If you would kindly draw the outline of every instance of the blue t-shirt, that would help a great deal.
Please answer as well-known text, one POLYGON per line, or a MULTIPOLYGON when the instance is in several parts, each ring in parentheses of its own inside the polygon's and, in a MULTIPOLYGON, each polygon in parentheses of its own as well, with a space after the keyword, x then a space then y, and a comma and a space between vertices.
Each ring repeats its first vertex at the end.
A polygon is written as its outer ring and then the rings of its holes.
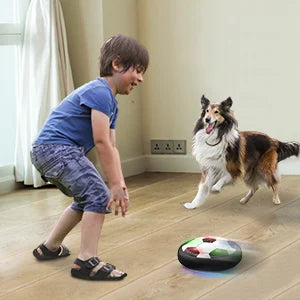
POLYGON ((108 116, 110 121, 110 128, 114 129, 116 125, 116 121, 118 113, 118 104, 107 82, 103 78, 98 78, 75 90, 64 99, 51 113, 34 143, 35 144, 59 144, 76 145, 84 147, 85 154, 94 147, 94 142, 92 133, 91 116, 91 109, 99 110, 108 116))

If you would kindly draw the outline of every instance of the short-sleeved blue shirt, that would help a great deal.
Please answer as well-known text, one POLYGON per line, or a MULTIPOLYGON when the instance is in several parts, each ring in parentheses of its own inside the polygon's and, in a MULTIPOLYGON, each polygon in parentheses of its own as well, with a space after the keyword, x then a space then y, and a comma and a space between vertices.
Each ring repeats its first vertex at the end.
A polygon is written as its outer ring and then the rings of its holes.
POLYGON ((114 129, 116 125, 116 121, 118 113, 118 103, 113 94, 107 82, 103 78, 98 78, 75 90, 64 99, 51 113, 34 143, 35 144, 58 144, 77 145, 85 148, 84 149, 85 153, 89 152, 94 146, 91 121, 91 109, 99 110, 108 116, 110 121, 110 128, 114 129))

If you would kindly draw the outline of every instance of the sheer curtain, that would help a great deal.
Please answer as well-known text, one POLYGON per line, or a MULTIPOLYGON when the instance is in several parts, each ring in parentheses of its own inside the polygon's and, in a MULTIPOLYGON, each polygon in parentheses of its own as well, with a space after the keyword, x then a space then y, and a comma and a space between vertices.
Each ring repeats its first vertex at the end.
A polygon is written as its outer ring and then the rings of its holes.
POLYGON ((31 164, 30 155, 31 145, 38 133, 47 117, 52 109, 59 104, 62 99, 74 89, 72 76, 68 53, 65 26, 61 5, 59 0, 32 0, 27 13, 22 51, 22 68, 20 76, 20 91, 17 106, 17 134, 15 160, 15 169, 16 181, 36 187, 40 186, 44 184, 39 174, 31 164))

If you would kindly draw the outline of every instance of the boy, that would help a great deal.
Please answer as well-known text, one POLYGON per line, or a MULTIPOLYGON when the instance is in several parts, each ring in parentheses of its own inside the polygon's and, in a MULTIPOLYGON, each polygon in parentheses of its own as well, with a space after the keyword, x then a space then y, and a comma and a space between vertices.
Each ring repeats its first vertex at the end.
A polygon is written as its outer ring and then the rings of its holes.
POLYGON ((106 41, 100 50, 100 77, 82 86, 74 91, 62 101, 60 105, 53 110, 44 125, 32 148, 31 155, 32 162, 41 174, 43 179, 54 184, 66 195, 74 197, 74 202, 65 210, 45 242, 33 250, 33 255, 39 260, 46 260, 60 258, 70 255, 68 248, 61 244, 64 238, 78 222, 82 220, 80 251, 71 270, 71 275, 78 278, 92 280, 122 280, 127 274, 117 270, 113 265, 102 262, 97 256, 97 249, 105 214, 110 212, 110 208, 114 202, 115 216, 120 209, 124 217, 129 203, 129 197, 121 169, 120 159, 116 144, 115 129, 118 112, 118 104, 115 98, 116 94, 129 94, 133 88, 143 81, 143 75, 148 66, 149 59, 147 50, 134 39, 121 35, 117 35, 106 41), (95 145, 104 173, 108 181, 108 189, 98 172, 85 155, 95 145))

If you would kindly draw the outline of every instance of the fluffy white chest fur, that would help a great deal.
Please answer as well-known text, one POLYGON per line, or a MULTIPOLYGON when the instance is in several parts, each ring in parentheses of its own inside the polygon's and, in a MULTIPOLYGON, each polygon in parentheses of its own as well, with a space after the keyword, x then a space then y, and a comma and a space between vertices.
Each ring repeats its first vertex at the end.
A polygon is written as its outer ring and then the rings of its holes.
POLYGON ((212 167, 223 170, 226 168, 226 150, 229 145, 233 145, 235 141, 238 137, 238 132, 236 129, 232 129, 229 133, 223 136, 221 142, 216 145, 215 144, 220 140, 217 137, 217 130, 208 136, 203 128, 194 136, 192 153, 195 157, 200 166, 200 170, 206 170, 212 167), (210 146, 212 145, 216 146, 210 146))

